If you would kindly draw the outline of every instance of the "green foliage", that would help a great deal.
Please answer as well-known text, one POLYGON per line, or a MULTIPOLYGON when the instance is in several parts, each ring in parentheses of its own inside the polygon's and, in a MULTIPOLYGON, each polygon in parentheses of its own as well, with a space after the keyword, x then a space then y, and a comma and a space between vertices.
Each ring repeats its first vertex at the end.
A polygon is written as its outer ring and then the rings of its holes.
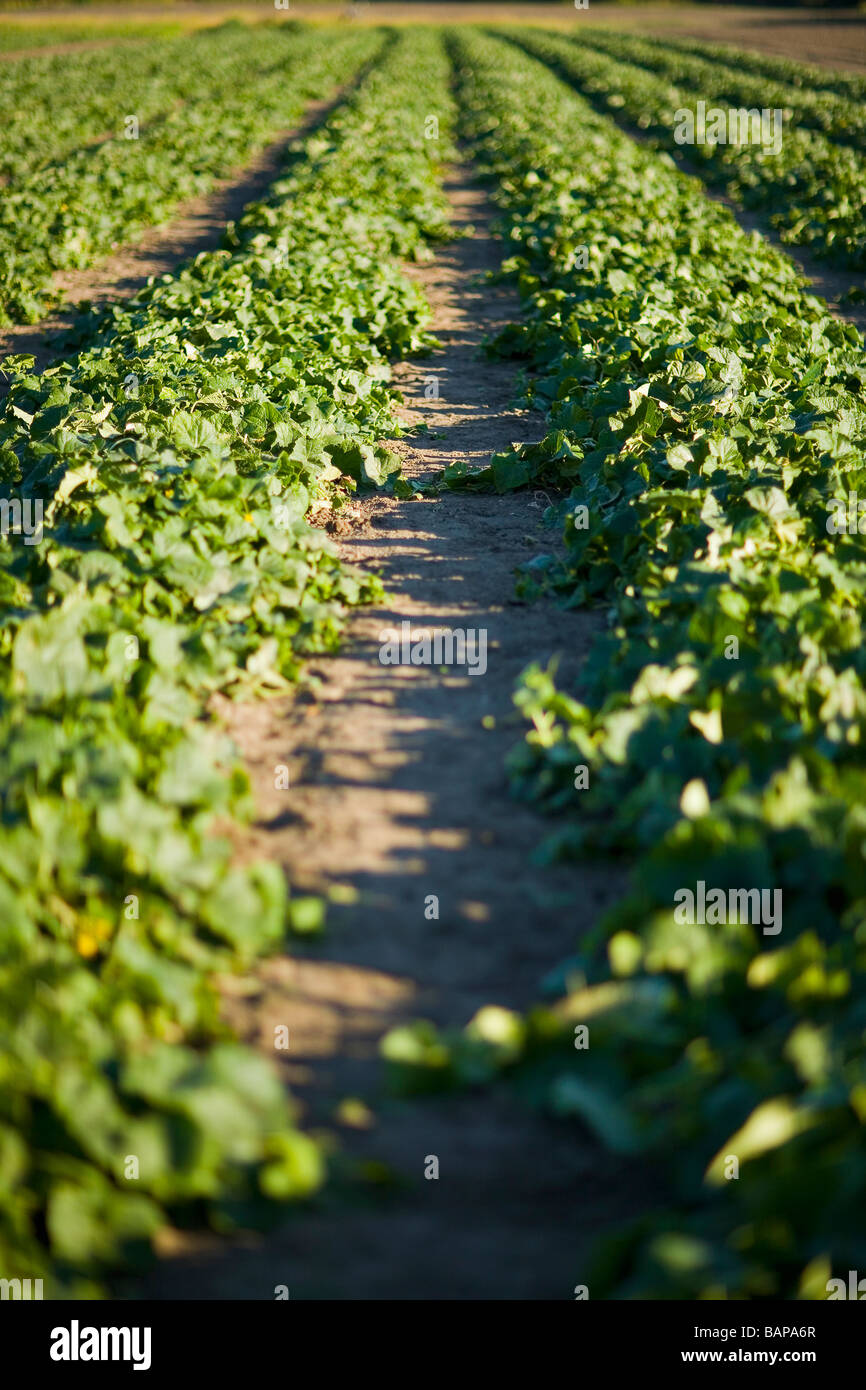
MULTIPOLYGON (((300 147, 267 200, 246 210, 224 247, 82 325, 83 350, 37 376, 29 359, 6 360, 11 386, 0 417, 1 501, 44 505, 44 537, 32 546, 11 529, 0 540, 0 747, 5 773, 0 801, 0 1079, 0 1264, 5 1276, 46 1274, 54 1291, 92 1292, 106 1269, 146 1256, 154 1231, 167 1220, 210 1223, 219 1232, 262 1222, 274 1204, 314 1192, 325 1171, 319 1145, 297 1131, 282 1085, 265 1060, 232 1043, 219 1019, 213 973, 247 968, 257 955, 280 948, 288 930, 308 934, 322 928, 322 904, 314 898, 288 899, 282 871, 267 863, 239 869, 215 825, 251 812, 246 779, 207 711, 215 692, 239 698, 286 687, 306 654, 334 646, 346 606, 380 596, 379 582, 340 566, 330 541, 304 519, 310 505, 388 476, 394 460, 376 441, 395 430, 387 359, 425 345, 426 304, 393 259, 424 254, 427 241, 446 234, 437 160, 447 154, 448 68, 441 42, 422 33, 390 41, 355 93, 300 147), (432 99, 444 126, 438 144, 424 140, 424 118, 432 99)), ((362 34, 309 49, 307 80, 334 86, 381 45, 381 35, 362 34)))
POLYGON ((0 209, 0 321, 35 321, 57 297, 51 283, 56 271, 87 267, 118 245, 135 239, 144 228, 166 220, 180 201, 209 191, 216 178, 239 166, 274 136, 299 122, 306 104, 349 79, 382 43, 381 33, 327 35, 292 27, 251 28, 224 26, 212 32, 117 50, 0 65, 0 114, 3 120, 0 171, 7 181, 0 209), (53 98, 59 82, 73 97, 60 107, 53 98))
MULTIPOLYGON (((626 63, 634 64, 695 95, 706 98, 708 103, 750 108, 782 109, 787 128, 802 126, 825 133, 832 142, 863 149, 866 132, 866 115, 862 103, 866 90, 864 79, 850 76, 839 91, 815 85, 810 76, 815 70, 787 60, 778 60, 782 73, 775 75, 762 63, 755 72, 745 68, 736 51, 725 53, 712 46, 705 58, 698 47, 688 51, 663 41, 592 29, 580 29, 581 42, 626 63)), ((835 73, 824 71, 824 81, 833 84, 835 73)))
POLYGON ((667 35, 662 44, 659 40, 659 47, 712 60, 751 74, 757 74, 791 86, 806 89, 810 98, 824 92, 836 93, 852 101, 862 100, 866 95, 866 76, 859 73, 818 66, 764 52, 747 50, 729 45, 667 35))
MULTIPOLYGON (((830 1268, 858 1267, 866 1256, 863 1156, 866 884, 863 811, 866 661, 861 630, 866 555, 861 534, 831 531, 832 498, 866 490, 863 341, 806 292, 791 264, 704 199, 697 184, 624 137, 538 64, 501 43, 463 32, 456 40, 462 133, 493 185, 509 252, 503 269, 525 296, 526 321, 505 334, 500 346, 535 370, 530 397, 548 413, 548 433, 509 462, 567 495, 551 510, 563 525, 567 556, 526 577, 528 587, 550 586, 572 605, 599 600, 612 610, 610 625, 590 650, 578 700, 537 667, 526 673, 516 700, 532 728, 510 761, 515 790, 562 818, 539 859, 628 854, 636 860, 631 892, 549 982, 556 1002, 529 1013, 518 1049, 521 1083, 562 1117, 572 1116, 614 1151, 656 1158, 665 1171, 669 1203, 606 1244, 589 1279, 594 1297, 823 1297, 830 1268), (711 886, 780 888, 784 909, 781 934, 764 936, 759 923, 682 924, 674 914, 675 892, 701 879, 711 886), (736 1182, 724 1170, 730 1153, 741 1162, 736 1182), (729 636, 739 638, 738 659, 725 658, 729 636), (575 787, 576 766, 588 769, 588 788, 575 787), (589 1047, 578 1047, 574 1029, 589 1027, 589 1047)), ((406 1073, 415 1046, 421 1076, 464 1078, 469 1038, 453 1044, 430 1031, 388 1054, 406 1073)), ((516 1061, 511 1047, 498 1056, 499 1070, 516 1061)))
MULTIPOLYGON (((81 21, 73 19, 62 19, 32 23, 23 18, 7 20, 0 25, 0 52, 10 53, 63 44, 86 43, 98 43, 121 39, 151 39, 175 35, 183 31, 180 22, 166 18, 132 21, 127 20, 115 22, 101 20, 81 21)), ((0 10, 10 9, 9 4, 2 4, 0 10)), ((23 3, 12 8, 26 8, 23 3)))
POLYGON ((656 63, 663 75, 608 55, 608 51, 631 53, 627 40, 592 37, 592 48, 550 33, 520 29, 509 36, 535 56, 542 58, 606 111, 647 133, 648 139, 676 159, 686 159, 745 208, 763 211, 784 242, 805 247, 826 260, 856 269, 866 268, 864 233, 866 201, 866 160, 860 150, 864 126, 862 110, 853 99, 813 96, 811 102, 792 87, 780 93, 770 81, 732 73, 684 56, 649 60, 641 47, 642 60, 656 63), (774 109, 774 95, 787 113, 779 153, 759 144, 676 144, 677 112, 695 112, 698 100, 725 108, 738 92, 737 106, 774 109), (835 143, 842 135, 852 145, 835 143))

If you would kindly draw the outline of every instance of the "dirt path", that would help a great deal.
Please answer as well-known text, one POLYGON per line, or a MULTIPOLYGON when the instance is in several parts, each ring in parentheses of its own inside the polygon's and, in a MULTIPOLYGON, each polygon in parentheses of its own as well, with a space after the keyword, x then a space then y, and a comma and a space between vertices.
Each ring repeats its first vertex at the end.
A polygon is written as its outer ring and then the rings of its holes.
MULTIPOLYGON (((226 1015, 243 1038, 273 1058, 275 1027, 289 1027, 290 1051, 277 1054, 306 1126, 340 1136, 334 1181, 323 1198, 267 1238, 240 1242, 165 1241, 160 1268, 130 1291, 134 1297, 271 1299, 278 1284, 300 1299, 570 1299, 597 1236, 655 1201, 650 1175, 603 1152, 584 1134, 525 1107, 503 1086, 405 1103, 387 1095, 377 1047, 393 1024, 420 1017, 460 1027, 485 1003, 521 1008, 538 998, 540 978, 575 947, 602 908, 621 894, 622 877, 599 865, 538 871, 530 863, 546 824, 508 796, 503 760, 522 732, 510 702, 517 677, 528 661, 556 656, 572 689, 597 616, 513 602, 513 567, 557 543, 542 521, 543 494, 506 497, 454 496, 403 502, 380 497, 355 503, 333 528, 343 558, 384 575, 388 605, 354 615, 341 654, 311 663, 312 687, 282 701, 220 708, 250 770, 261 818, 240 846, 243 857, 281 861, 295 890, 330 896, 329 929, 321 941, 265 963, 226 994, 226 1015), (489 639, 485 675, 379 663, 381 635, 406 620, 416 629, 484 629, 489 639), (352 1096, 364 1099, 357 1128, 339 1104, 352 1096), (439 1159, 439 1181, 424 1180, 425 1163, 439 1159), (289 768, 289 790, 274 787, 279 767, 289 768), (438 919, 424 915, 430 896, 438 898, 438 919)), ((454 457, 482 466, 494 450, 539 434, 541 418, 512 409, 513 368, 479 355, 480 342, 518 311, 510 292, 480 279, 500 258, 489 230, 490 209, 464 169, 448 185, 456 226, 475 233, 454 242, 430 264, 412 270, 432 305, 441 350, 396 370, 406 397, 405 422, 431 431, 399 441, 406 477, 423 483, 454 457)))
MULTIPOLYGON (((340 655, 313 663, 316 697, 225 709, 253 778, 262 817, 243 853, 282 861, 297 889, 337 894, 327 934, 314 948, 266 963, 226 1006, 241 1034, 272 1056, 275 1025, 290 1028, 285 1076, 305 1106, 307 1124, 329 1126, 341 1098, 361 1095, 376 1117, 368 1129, 343 1128, 344 1155, 353 1162, 385 1162, 394 1180, 371 1185, 369 1203, 336 1189, 263 1243, 176 1253, 147 1281, 143 1296, 271 1298, 276 1284, 288 1284, 292 1298, 571 1298, 593 1238, 635 1204, 635 1179, 577 1132, 531 1112, 498 1089, 402 1104, 382 1094, 376 1042, 391 1024, 420 1016, 459 1027, 484 1003, 525 1006, 538 997, 539 979, 571 951, 600 908, 621 890, 620 876, 595 868, 533 871, 528 858, 546 829, 541 819, 509 799, 502 759, 521 731, 510 715, 516 675, 530 659, 560 654, 573 679, 596 619, 587 614, 513 603, 513 567, 553 542, 540 523, 544 498, 521 495, 402 502, 380 498, 355 504, 351 525, 337 537, 344 558, 382 571, 390 597, 385 608, 356 614, 340 655), (408 618, 415 627, 484 628, 488 634, 487 674, 379 664, 380 633, 408 618), (274 768, 290 767, 290 791, 274 790, 274 768), (422 1176, 429 1155, 441 1161, 438 1182, 422 1176), (439 920, 425 919, 425 898, 439 897, 439 920)), ((401 370, 409 423, 423 420, 447 437, 402 442, 405 474, 421 481, 449 457, 485 463, 491 450, 539 432, 540 420, 510 408, 514 372, 507 364, 478 359, 478 343, 517 309, 507 293, 475 282, 478 275, 498 262, 483 195, 460 172, 448 186, 458 226, 476 225, 475 236, 456 242, 416 274, 433 304, 442 350, 401 370), (425 401, 424 385, 434 375, 439 383, 439 401, 425 401)))

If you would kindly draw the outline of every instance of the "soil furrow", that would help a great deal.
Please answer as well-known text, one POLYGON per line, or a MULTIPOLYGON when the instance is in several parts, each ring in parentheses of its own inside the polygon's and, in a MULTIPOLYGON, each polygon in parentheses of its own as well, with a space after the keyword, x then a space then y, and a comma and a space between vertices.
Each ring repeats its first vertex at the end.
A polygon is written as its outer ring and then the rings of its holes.
MULTIPOLYGON (((376 1044, 389 1025, 421 1016, 460 1027, 484 1004, 523 1007, 537 997, 540 977, 571 951, 600 908, 622 890, 621 875, 599 867, 532 871, 529 856, 545 832, 545 821, 508 797, 503 758, 522 732, 511 713, 514 682, 527 662, 559 655, 574 680, 597 617, 543 603, 527 607, 513 601, 513 567, 555 543, 541 522, 546 498, 525 494, 508 497, 454 496, 425 501, 361 500, 337 521, 335 532, 343 558, 383 573, 389 597, 384 607, 355 614, 340 654, 311 664, 314 691, 272 703, 221 707, 252 775, 262 817, 241 852, 282 862, 295 889, 332 895, 328 932, 316 945, 263 964, 227 998, 226 1012, 243 1037, 274 1057, 275 1028, 289 1027, 289 1051, 276 1053, 310 1123, 332 1128, 339 1101, 361 1095, 369 1109, 369 1125, 343 1125, 344 1156, 370 1179, 369 1203, 337 1187, 266 1241, 193 1252, 182 1243, 144 1286, 148 1297, 272 1297, 275 1284, 289 1285, 292 1298, 571 1298, 592 1239, 639 1200, 623 1166, 552 1119, 530 1111, 499 1088, 405 1103, 384 1095, 376 1044), (473 676, 463 668, 380 664, 381 633, 407 620, 417 629, 483 629, 488 639, 486 674, 473 676), (423 1176, 432 1155, 440 1160, 438 1181, 423 1176), (289 790, 276 790, 278 768, 289 768, 289 790)), ((412 269, 432 304, 441 348, 428 358, 398 367, 407 424, 425 423, 434 434, 401 440, 405 476, 420 481, 452 457, 483 465, 493 450, 540 432, 542 419, 512 408, 513 366, 479 356, 480 341, 517 312, 509 292, 479 280, 500 261, 484 195, 462 169, 448 183, 457 228, 474 232, 449 245, 432 263, 412 269), (435 379, 439 399, 424 394, 435 379)))

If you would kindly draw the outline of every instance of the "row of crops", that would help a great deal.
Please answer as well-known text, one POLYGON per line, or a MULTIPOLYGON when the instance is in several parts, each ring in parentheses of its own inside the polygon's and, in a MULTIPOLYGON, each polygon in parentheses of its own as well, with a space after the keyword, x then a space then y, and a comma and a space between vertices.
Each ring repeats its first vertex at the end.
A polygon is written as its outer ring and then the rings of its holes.
POLYGON ((182 25, 169 19, 154 18, 140 21, 125 20, 117 22, 106 21, 44 20, 35 23, 24 19, 18 20, 5 18, 0 25, 0 53, 14 55, 15 53, 70 44, 97 44, 174 34, 180 31, 182 25))
MULTIPOLYGON (((757 74, 789 86, 807 89, 814 93, 831 92, 855 99, 866 96, 866 78, 863 74, 815 66, 801 61, 765 53, 739 49, 730 45, 668 35, 663 42, 658 41, 657 47, 675 53, 690 54, 744 72, 757 74)), ((596 30, 588 34, 584 28, 583 33, 590 38, 596 37, 596 30)))
POLYGON ((322 39, 291 24, 248 28, 228 23, 190 38, 167 39, 49 59, 34 58, 0 67, 0 173, 4 191, 0 206, 0 322, 37 321, 52 302, 52 279, 58 270, 87 267, 149 226, 166 220, 181 201, 205 192, 300 118, 307 101, 335 92, 323 79, 320 61, 322 39), (75 83, 77 99, 58 108, 54 93, 75 83))
MULTIPOLYGON (((282 100, 288 82, 298 91, 307 82, 306 53, 317 40, 293 23, 248 27, 231 23, 189 38, 164 37, 77 54, 27 59, 0 65, 0 116, 3 128, 0 171, 4 192, 0 214, 0 322, 36 321, 52 303, 52 282, 57 270, 87 267, 146 227, 164 220, 181 201, 208 190, 218 176, 240 165, 285 127, 282 100), (56 90, 75 90, 75 101, 56 103, 56 90)), ((798 81, 789 63, 768 59, 760 71, 722 61, 723 54, 581 27, 579 39, 532 30, 514 31, 512 37, 579 86, 596 104, 630 123, 680 159, 686 158, 743 205, 766 213, 785 239, 853 268, 864 268, 864 125, 862 79, 835 80, 821 89, 798 81), (678 112, 695 112, 699 104, 781 113, 779 151, 756 144, 677 144, 678 112)), ((317 95, 314 84, 307 83, 306 96, 317 95)))
POLYGON ((761 72, 747 72, 642 39, 581 29, 579 39, 532 30, 512 32, 512 38, 578 87, 600 109, 615 116, 680 162, 687 161, 710 185, 717 185, 741 205, 764 214, 786 243, 803 247, 837 265, 860 270, 866 268, 866 161, 862 91, 856 84, 850 91, 812 90, 761 72), (699 102, 707 110, 767 111, 774 138, 761 140, 678 143, 677 135, 684 132, 683 111, 697 119, 699 102))
MULTIPOLYGON (((140 110, 177 158, 152 178, 166 209, 186 179, 219 173, 208 80, 231 73, 236 156, 299 120, 311 96, 343 95, 324 124, 289 153, 284 174, 213 251, 82 327, 83 350, 37 375, 29 359, 9 359, 0 426, 0 507, 23 523, 0 536, 2 798, 0 1024, 11 1045, 0 1061, 0 1266, 5 1274, 45 1275, 54 1290, 94 1291, 106 1271, 145 1254, 161 1224, 255 1225, 325 1180, 321 1148, 298 1128, 275 1070, 226 1035, 211 979, 322 925, 322 903, 292 896, 274 865, 238 869, 214 826, 252 813, 246 780, 208 713, 210 699, 286 688, 308 654, 335 645, 346 606, 375 598, 377 581, 343 567, 307 512, 355 487, 393 486, 397 463, 382 441, 396 432, 388 360, 425 349, 428 307, 399 267, 450 235, 441 179, 454 139, 485 178, 501 214, 503 269, 525 306, 496 349, 526 366, 541 438, 472 475, 452 466, 442 482, 453 489, 547 487, 563 546, 519 575, 519 592, 612 611, 575 691, 558 688, 554 671, 529 670, 516 696, 530 729, 510 761, 514 789, 552 816, 540 862, 605 854, 635 866, 630 895, 550 978, 550 996, 525 1018, 490 1010, 461 1037, 440 1039, 423 1025, 390 1035, 384 1053, 409 1084, 438 1085, 506 1073, 568 1124, 662 1174, 666 1202, 607 1242, 584 1278, 594 1296, 823 1296, 827 1278, 866 1259, 859 1210, 866 1089, 862 1043, 863 828, 861 592, 866 583, 855 500, 862 476, 864 343, 808 293, 790 262, 738 224, 666 156, 659 82, 669 111, 696 98, 704 54, 686 47, 468 29, 361 32, 217 33, 138 46, 140 110), (681 922, 673 902, 699 879, 714 888, 781 893, 778 933, 734 921, 681 922), (608 111, 654 130, 656 145, 633 142, 608 111), (210 69, 189 65, 184 44, 208 45, 210 69)), ((6 175, 16 198, 37 185, 47 199, 76 159, 107 161, 75 214, 89 258, 145 219, 133 184, 105 199, 122 147, 99 133, 118 97, 91 84, 27 169, 10 130, 6 175)), ((783 84, 799 139, 844 161, 859 161, 856 92, 833 74, 820 91, 804 69, 767 67, 767 92, 783 84)), ((722 177, 784 189, 785 217, 819 220, 795 166, 721 146, 722 177)), ((57 237, 18 243, 19 271, 8 270, 6 313, 36 315, 47 294, 57 237)), ((123 149, 150 187, 147 140, 123 149)), ((738 75, 715 66, 711 101, 738 75)), ((846 241, 840 211, 831 245, 846 241)))
POLYGON ((373 31, 303 41, 304 79, 283 89, 283 119, 296 121, 311 85, 325 92, 359 77, 355 90, 293 157, 265 203, 251 206, 220 249, 104 316, 84 351, 36 376, 25 359, 6 359, 10 388, 0 420, 2 500, 22 505, 24 521, 0 541, 3 787, 0 868, 0 1028, 7 1043, 0 1064, 0 1265, 5 1275, 52 1277, 52 1290, 88 1291, 104 1270, 144 1253, 169 1208, 176 1222, 207 1220, 219 1230, 257 1223, 272 1205, 314 1190, 323 1176, 319 1147, 295 1129, 283 1086, 267 1062, 226 1038, 210 978, 321 924, 320 901, 287 898, 282 872, 273 865, 233 868, 229 844, 212 826, 251 812, 246 780, 205 710, 216 691, 240 697, 285 686, 305 653, 333 646, 345 606, 376 595, 376 583, 340 567, 326 537, 303 519, 312 500, 326 498, 337 480, 384 479, 396 464, 376 440, 393 432, 386 360, 422 346, 427 308, 396 266, 445 233, 445 207, 423 131, 432 93, 445 129, 447 61, 433 38, 397 39, 373 31))
POLYGON ((525 316, 497 345, 532 368, 531 402, 546 412, 547 433, 474 477, 453 466, 444 477, 451 488, 544 486, 569 495, 550 509, 564 539, 565 559, 539 558, 519 579, 524 596, 551 590, 568 604, 612 604, 611 624, 591 649, 579 693, 557 687, 554 671, 531 669, 516 696, 532 730, 510 761, 514 788, 558 818, 539 862, 610 854, 634 863, 631 892, 549 982, 556 999, 524 1019, 507 1016, 445 1043, 424 1029, 392 1034, 384 1051, 411 1079, 445 1083, 522 1060, 521 1085, 560 1117, 577 1116, 610 1150, 663 1168, 670 1202, 608 1241, 585 1276, 593 1297, 825 1297, 829 1277, 864 1260, 864 1049, 864 674, 862 606, 866 572, 855 496, 866 484, 863 461, 865 356, 861 337, 806 292, 793 266, 654 152, 631 141, 556 76, 571 41, 521 36, 513 43, 462 33, 456 42, 462 135, 504 215, 505 272, 524 297, 525 316), (765 889, 778 911, 756 919, 685 916, 674 907, 700 880, 708 890, 765 889))
MULTIPOLYGON (((694 51, 672 50, 662 42, 624 34, 610 36, 593 31, 588 37, 589 46, 622 62, 633 64, 667 80, 675 87, 706 95, 713 104, 782 109, 791 123, 825 133, 835 142, 863 147, 866 124, 862 104, 866 89, 866 79, 853 77, 853 85, 844 91, 815 90, 775 76, 765 70, 744 72, 736 61, 726 61, 715 51, 706 56, 694 51)), ((583 45, 587 45, 587 34, 581 34, 583 45)))

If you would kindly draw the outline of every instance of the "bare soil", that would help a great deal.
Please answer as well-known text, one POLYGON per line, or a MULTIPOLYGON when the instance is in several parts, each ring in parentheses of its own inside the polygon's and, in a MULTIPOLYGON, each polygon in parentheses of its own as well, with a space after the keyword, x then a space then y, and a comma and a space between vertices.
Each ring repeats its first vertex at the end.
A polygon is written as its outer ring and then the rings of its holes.
MULTIPOLYGON (((521 1105, 501 1087, 401 1104, 385 1092, 376 1045, 389 1026, 419 1016, 460 1027, 485 1003, 522 1008, 538 998, 540 977, 572 951, 601 908, 622 891, 622 874, 597 866, 536 871, 529 859, 547 827, 534 811, 510 799, 502 760, 523 729, 512 717, 512 688, 526 662, 558 656, 572 683, 598 618, 543 603, 525 607, 513 601, 513 567, 555 543, 541 522, 545 496, 477 497, 446 495, 437 501, 363 500, 334 527, 342 558, 382 573, 389 594, 384 607, 355 613, 341 654, 312 663, 315 690, 269 704, 221 706, 252 777, 261 817, 240 853, 280 861, 295 889, 332 895, 329 930, 320 943, 262 965, 226 998, 225 1013, 246 1040, 279 1059, 308 1124, 333 1130, 340 1099, 361 1096, 370 1110, 369 1126, 342 1126, 343 1157, 370 1179, 368 1200, 343 1200, 340 1188, 266 1240, 193 1251, 181 1240, 136 1296, 166 1298, 272 1297, 275 1285, 288 1284, 292 1298, 572 1298, 593 1239, 646 1200, 647 1180, 604 1154, 588 1136, 521 1105), (379 664, 380 633, 406 619, 416 628, 483 628, 488 634, 488 672, 379 664), (275 1027, 289 1027, 289 1053, 274 1053, 275 1027), (275 790, 275 768, 290 767, 290 790, 275 790), (439 1157, 439 1181, 424 1179, 425 1163, 439 1157), (424 916, 430 895, 438 897, 438 920, 424 916)), ((512 407, 512 367, 479 355, 480 342, 517 311, 509 294, 478 279, 499 261, 483 194, 458 170, 449 185, 456 225, 475 231, 414 272, 432 303, 441 350, 397 372, 408 401, 403 418, 445 435, 400 440, 406 477, 423 482, 448 458, 486 464, 491 450, 538 433, 542 420, 512 407), (440 399, 426 401, 423 387, 435 375, 440 399)))
MULTIPOLYGON (((225 3, 175 3, 171 5, 96 5, 80 8, 58 7, 25 16, 38 24, 73 18, 76 23, 126 20, 130 22, 177 20, 194 27, 220 23, 234 16, 250 21, 278 17, 359 23, 528 23, 564 27, 577 23, 604 24, 653 35, 678 35, 731 44, 840 69, 866 69, 866 15, 839 8, 760 7, 749 4, 617 4, 594 0, 582 11, 567 3, 487 3, 483 0, 426 0, 415 3, 361 0, 361 4, 345 0, 292 0, 288 12, 268 11, 268 6, 229 2, 225 3)), ((0 16, 0 24, 23 20, 21 11, 0 16)), ((35 48, 32 56, 49 51, 35 48)), ((23 51, 1 56, 23 56, 23 51)))
POLYGON ((589 9, 580 13, 580 21, 605 23, 658 37, 679 36, 727 44, 841 70, 860 70, 866 68, 866 15, 848 10, 784 8, 760 8, 749 5, 680 5, 596 6, 590 3, 589 9))
POLYGON ((726 43, 835 68, 855 70, 866 68, 866 16, 846 9, 759 7, 748 4, 622 4, 591 0, 584 10, 567 3, 511 4, 469 0, 465 3, 432 0, 428 3, 364 3, 354 6, 298 2, 294 12, 308 18, 333 19, 352 13, 354 22, 396 23, 417 21, 429 23, 526 23, 569 28, 576 24, 607 25, 653 36, 688 36, 708 41, 726 43))

